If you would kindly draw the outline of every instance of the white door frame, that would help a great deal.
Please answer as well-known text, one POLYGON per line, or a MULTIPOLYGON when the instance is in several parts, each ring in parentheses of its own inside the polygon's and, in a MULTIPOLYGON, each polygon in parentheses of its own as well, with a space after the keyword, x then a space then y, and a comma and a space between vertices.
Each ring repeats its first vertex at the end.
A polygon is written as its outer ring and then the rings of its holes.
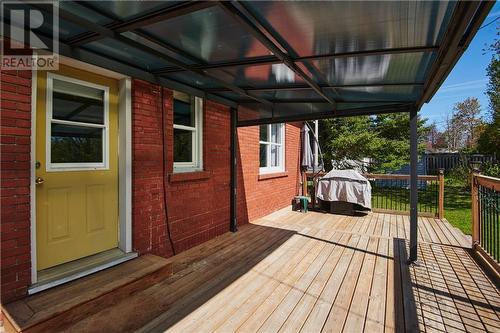
MULTIPOLYGON (((113 78, 119 80, 119 87, 118 96, 119 100, 118 115, 118 186, 119 201, 118 214, 119 219, 118 232, 118 246, 123 252, 128 253, 132 251, 132 130, 131 99, 131 78, 115 72, 100 68, 96 66, 72 59, 60 56, 60 63, 83 70, 91 71, 100 75, 113 78)), ((31 178, 30 187, 30 220, 31 228, 30 232, 31 260, 31 284, 35 284, 37 280, 36 232, 36 187, 35 183, 36 143, 36 116, 37 94, 37 71, 32 69, 31 113, 31 135, 30 160, 31 164, 30 169, 31 178)))

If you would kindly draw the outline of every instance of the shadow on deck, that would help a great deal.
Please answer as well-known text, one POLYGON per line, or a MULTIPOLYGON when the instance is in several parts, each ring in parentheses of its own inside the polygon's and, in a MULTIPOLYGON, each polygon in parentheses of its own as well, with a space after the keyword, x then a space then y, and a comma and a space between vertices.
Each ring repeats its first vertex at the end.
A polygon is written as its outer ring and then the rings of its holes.
POLYGON ((401 292, 403 303, 404 314, 400 314, 397 321, 399 326, 406 331, 465 332, 483 331, 488 332, 500 332, 500 304, 498 287, 488 278, 474 260, 469 249, 446 245, 423 243, 419 244, 419 261, 415 264, 408 264, 401 259, 406 258, 409 245, 408 241, 400 239, 394 239, 394 247, 399 249, 402 258, 397 258, 400 272, 394 272, 401 274, 401 292))
MULTIPOLYGON (((167 260, 171 274, 153 280, 146 278, 138 280, 135 288, 120 287, 106 295, 96 296, 92 306, 81 312, 78 306, 56 313, 57 325, 49 326, 53 331, 60 330, 75 332, 165 332, 224 332, 243 331, 286 332, 297 331, 310 332, 329 331, 362 332, 439 331, 443 332, 500 331, 500 294, 498 289, 474 261, 465 247, 470 244, 468 239, 445 221, 421 217, 419 224, 419 265, 407 265, 409 217, 374 213, 361 218, 311 212, 306 214, 282 210, 243 227, 235 234, 226 234, 167 260)), ((28 306, 35 307, 55 300, 56 289, 35 295, 23 301, 28 306)), ((44 328, 42 321, 30 329, 44 328)), ((103 276, 110 270, 97 273, 103 276)))

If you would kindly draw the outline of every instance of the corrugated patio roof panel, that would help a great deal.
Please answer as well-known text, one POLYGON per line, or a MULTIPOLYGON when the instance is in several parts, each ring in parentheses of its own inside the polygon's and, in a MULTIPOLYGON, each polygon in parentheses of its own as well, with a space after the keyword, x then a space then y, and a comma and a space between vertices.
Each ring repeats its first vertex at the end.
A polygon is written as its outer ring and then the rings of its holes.
MULTIPOLYGON (((99 25, 104 25, 112 23, 114 21, 113 18, 109 17, 98 12, 88 7, 82 6, 77 3, 73 1, 60 1, 58 6, 62 9, 78 13, 78 15, 83 17, 99 25)), ((97 4, 98 2, 94 2, 97 4)))
MULTIPOLYGON (((422 94, 422 86, 368 86, 366 87, 357 87, 341 88, 337 89, 341 101, 353 102, 357 101, 362 102, 367 101, 412 102, 422 94)), ((330 89, 329 87, 324 89, 330 89)))
POLYGON ((238 66, 228 67, 221 69, 208 69, 207 72, 220 78, 227 82, 240 86, 250 86, 255 88, 272 86, 277 88, 298 85, 304 85, 305 81, 285 65, 277 63, 279 64, 270 64, 251 66, 238 66))
POLYGON ((172 73, 165 77, 169 79, 175 80, 185 84, 191 85, 199 88, 206 89, 221 87, 217 83, 210 79, 206 77, 196 73, 184 72, 178 72, 176 73, 172 73))
POLYGON ((281 40, 286 44, 299 56, 319 55, 324 54, 416 46, 437 45, 446 28, 456 3, 449 1, 249 1, 244 4, 272 31, 279 35, 281 40))
POLYGON ((385 102, 382 101, 378 102, 345 102, 337 103, 336 107, 338 111, 342 111, 346 110, 353 113, 357 110, 363 109, 369 107, 379 107, 390 106, 394 105, 394 102, 385 102))
POLYGON ((284 90, 273 90, 257 91, 253 91, 254 94, 262 98, 273 100, 277 100, 302 101, 306 100, 320 102, 324 102, 324 99, 320 96, 312 89, 298 89, 288 90, 282 89, 284 90))
POLYGON ((173 50, 162 45, 154 42, 149 38, 149 36, 130 31, 121 33, 121 35, 153 49, 157 51, 170 57, 174 58, 179 61, 188 65, 192 65, 196 63, 191 59, 178 53, 173 50))
MULTIPOLYGON (((311 89, 300 89, 286 90, 252 90, 252 94, 259 97, 270 101, 274 103, 325 103, 324 98, 311 89)), ((252 101, 245 99, 240 99, 238 99, 238 103, 251 103, 252 101)), ((330 96, 334 96, 334 94, 327 91, 323 92, 330 96)), ((325 104, 329 105, 331 109, 331 104, 327 103, 325 104)))
POLYGON ((125 44, 117 40, 110 38, 106 38, 104 39, 91 42, 85 45, 85 48, 125 62, 147 70, 156 70, 168 66, 172 64, 152 54, 140 49, 125 44))
POLYGON ((382 2, 334 1, 206 1, 146 2, 80 1, 62 4, 60 12, 62 54, 113 70, 166 85, 231 105, 245 104, 244 108, 256 107, 255 120, 271 113, 273 120, 292 121, 298 119, 299 109, 303 108, 303 119, 311 119, 312 115, 336 116, 339 110, 347 112, 346 102, 360 102, 353 110, 363 110, 366 114, 390 111, 389 106, 369 103, 382 101, 392 103, 396 112, 419 108, 431 98, 468 45, 494 4, 487 1, 386 1, 382 2), (287 103, 293 117, 275 116, 286 114, 287 103))
POLYGON ((247 32, 234 20, 225 13, 222 9, 217 6, 213 6, 185 15, 173 18, 169 20, 160 22, 144 27, 143 30, 159 40, 170 44, 206 62, 226 61, 243 59, 270 54, 268 50, 255 38, 251 34, 247 32))
POLYGON ((238 111, 238 122, 243 126, 253 125, 255 122, 272 123, 278 123, 285 119, 288 121, 300 120, 307 116, 313 119, 329 118, 334 113, 338 116, 349 116, 366 115, 365 110, 368 109, 376 111, 373 113, 384 113, 394 109, 394 112, 404 112, 411 103, 407 102, 399 102, 377 101, 375 102, 339 102, 334 106, 327 103, 313 102, 282 102, 271 105, 266 105, 259 103, 240 103, 238 111))
POLYGON ((416 53, 394 54, 385 54, 324 59, 309 61, 305 61, 316 68, 322 75, 322 77, 329 85, 374 84, 419 83, 423 83, 436 56, 436 52, 414 52, 416 53))
POLYGON ((180 1, 168 0, 170 1, 92 1, 91 4, 95 9, 121 20, 128 20, 136 18, 143 15, 174 6, 182 2, 180 1))

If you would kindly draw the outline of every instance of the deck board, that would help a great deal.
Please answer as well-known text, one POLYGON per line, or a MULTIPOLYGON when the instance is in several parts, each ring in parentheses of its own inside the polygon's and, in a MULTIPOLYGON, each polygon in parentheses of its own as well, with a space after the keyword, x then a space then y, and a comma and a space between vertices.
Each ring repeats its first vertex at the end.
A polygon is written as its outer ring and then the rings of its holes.
POLYGON ((370 237, 367 249, 367 253, 365 253, 360 274, 356 284, 354 294, 352 298, 344 328, 345 331, 359 332, 363 330, 366 320, 366 314, 370 297, 371 288, 373 279, 376 259, 380 239, 374 237, 370 237))
POLYGON ((387 268, 389 240, 384 239, 380 239, 378 245, 377 254, 374 259, 375 263, 370 292, 368 300, 368 306, 365 320, 364 321, 364 330, 368 332, 384 332, 385 310, 387 301, 387 268))
MULTIPOLYGON (((172 263, 173 275, 128 296, 63 328, 69 332, 258 332, 398 332, 402 331, 449 332, 500 331, 500 291, 475 262, 466 248, 470 246, 470 240, 446 221, 427 217, 419 217, 419 265, 409 265, 406 260, 409 246, 409 217, 383 213, 372 213, 361 217, 345 216, 312 212, 306 214, 288 211, 279 211, 240 228, 237 233, 224 235, 169 259, 172 263)), ((40 307, 53 299, 35 300, 30 302, 40 307)))

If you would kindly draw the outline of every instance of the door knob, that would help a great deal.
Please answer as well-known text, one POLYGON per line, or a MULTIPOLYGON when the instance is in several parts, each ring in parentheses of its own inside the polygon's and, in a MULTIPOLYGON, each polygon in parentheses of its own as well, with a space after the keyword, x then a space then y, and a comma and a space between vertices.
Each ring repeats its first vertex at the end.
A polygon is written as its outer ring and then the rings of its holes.
POLYGON ((38 185, 43 184, 45 181, 43 178, 39 177, 38 176, 35 180, 35 184, 38 185))

